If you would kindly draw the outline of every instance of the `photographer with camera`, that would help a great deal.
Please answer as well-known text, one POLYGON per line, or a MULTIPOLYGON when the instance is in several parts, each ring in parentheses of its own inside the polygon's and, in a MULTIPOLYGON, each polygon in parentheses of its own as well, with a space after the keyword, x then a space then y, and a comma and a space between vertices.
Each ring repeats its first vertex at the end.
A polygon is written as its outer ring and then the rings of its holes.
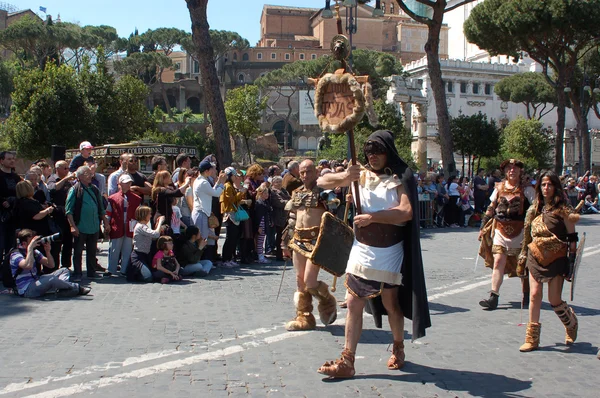
POLYGON ((55 268, 55 263, 51 254, 51 245, 52 237, 47 237, 43 238, 35 235, 35 232, 29 229, 22 229, 17 233, 18 244, 16 249, 11 250, 9 255, 11 271, 12 275, 15 280, 18 294, 27 298, 33 298, 40 297, 47 293, 55 292, 63 297, 72 297, 78 295, 87 295, 91 289, 78 284, 69 282, 70 272, 67 268, 63 268, 46 275, 40 275, 41 267, 51 269, 55 268), (36 248, 42 244, 45 256, 36 248))

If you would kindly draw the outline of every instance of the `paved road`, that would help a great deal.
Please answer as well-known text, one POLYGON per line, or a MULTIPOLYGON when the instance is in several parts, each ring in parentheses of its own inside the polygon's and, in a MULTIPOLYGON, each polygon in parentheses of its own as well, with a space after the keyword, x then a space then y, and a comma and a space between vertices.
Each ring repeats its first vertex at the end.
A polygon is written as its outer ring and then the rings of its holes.
MULTIPOLYGON (((548 304, 543 305, 541 351, 520 354, 518 350, 524 339, 527 314, 520 311, 520 285, 518 280, 507 280, 502 289, 500 309, 491 313, 481 310, 477 303, 489 290, 489 271, 480 265, 475 271, 476 231, 471 229, 427 230, 422 239, 433 326, 424 339, 406 345, 407 363, 403 371, 387 371, 386 364, 391 336, 387 325, 381 330, 375 329, 371 319, 367 317, 356 360, 357 376, 352 380, 328 381, 314 371, 325 361, 337 358, 343 346, 344 309, 333 326, 310 332, 287 333, 282 326, 293 314, 292 299, 294 288, 293 272, 286 272, 280 300, 275 302, 283 264, 256 266, 232 270, 218 269, 207 279, 195 279, 172 285, 125 284, 121 278, 108 278, 92 283, 93 295, 69 300, 27 300, 6 295, 0 295, 0 397, 60 397, 64 396, 141 397, 255 396, 290 397, 463 397, 467 396, 504 397, 597 397, 600 362, 596 357, 600 340, 600 304, 597 297, 600 275, 596 268, 600 251, 600 216, 586 216, 578 230, 588 232, 587 252, 583 261, 574 308, 580 320, 579 342, 569 349, 563 344, 564 329, 548 304)), ((335 294, 341 301, 344 292, 340 289, 335 294)))

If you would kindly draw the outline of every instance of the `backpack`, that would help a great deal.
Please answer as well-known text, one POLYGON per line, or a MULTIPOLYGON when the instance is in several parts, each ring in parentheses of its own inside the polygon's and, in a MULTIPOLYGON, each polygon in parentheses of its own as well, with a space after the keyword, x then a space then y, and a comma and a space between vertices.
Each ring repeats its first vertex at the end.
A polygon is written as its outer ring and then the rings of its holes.
POLYGON ((17 292, 16 279, 23 270, 20 266, 13 276, 10 262, 10 258, 13 253, 19 249, 13 249, 6 254, 2 261, 0 265, 0 274, 4 287, 9 289, 13 289, 15 293, 17 292))

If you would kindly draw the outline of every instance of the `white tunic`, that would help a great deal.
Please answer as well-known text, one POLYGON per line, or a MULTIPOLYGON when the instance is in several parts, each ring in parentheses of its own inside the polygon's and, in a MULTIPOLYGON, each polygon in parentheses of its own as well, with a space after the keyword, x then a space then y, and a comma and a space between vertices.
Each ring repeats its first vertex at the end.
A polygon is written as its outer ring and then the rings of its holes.
MULTIPOLYGON (((402 241, 390 247, 382 248, 370 246, 359 242, 355 239, 353 245, 347 265, 346 272, 369 280, 397 285, 401 285, 402 279, 401 269, 404 253, 402 241)), ((378 211, 391 209, 398 206, 400 202, 397 188, 402 185, 401 180, 396 176, 385 176, 381 179, 375 174, 367 170, 362 170, 359 182, 359 190, 362 213, 374 213, 378 211)))

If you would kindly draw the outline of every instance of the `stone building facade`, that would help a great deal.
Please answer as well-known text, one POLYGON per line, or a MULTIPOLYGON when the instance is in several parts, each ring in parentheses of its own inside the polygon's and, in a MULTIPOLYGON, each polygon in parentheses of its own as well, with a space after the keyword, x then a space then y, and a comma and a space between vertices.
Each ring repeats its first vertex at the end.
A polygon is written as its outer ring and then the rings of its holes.
MULTIPOLYGON (((448 109, 451 117, 456 117, 461 114, 469 116, 480 112, 495 120, 501 126, 506 126, 510 121, 520 117, 526 118, 526 105, 503 101, 494 93, 494 85, 502 79, 515 74, 536 70, 538 66, 534 63, 507 64, 472 62, 456 60, 441 60, 442 74, 445 84, 448 109)), ((436 139, 438 132, 436 109, 429 77, 426 58, 405 65, 405 71, 410 73, 410 78, 405 80, 398 76, 391 77, 391 86, 387 94, 387 101, 396 103, 398 108, 402 110, 413 137, 412 150, 421 167, 437 165, 441 159, 441 151, 436 139)), ((567 111, 565 129, 565 168, 572 169, 578 161, 574 155, 577 142, 576 128, 577 124, 572 112, 567 111)), ((600 166, 600 136, 597 141, 592 137, 592 162, 600 166)), ((556 112, 552 111, 541 119, 543 124, 554 131, 556 127, 556 112)), ((589 115, 589 129, 600 129, 600 121, 592 111, 589 115)), ((463 163, 457 154, 456 161, 459 166, 463 163)))
MULTIPOLYGON (((224 98, 229 89, 252 83, 267 72, 280 68, 285 64, 303 60, 313 60, 330 54, 330 43, 337 30, 335 19, 322 19, 321 9, 314 8, 265 5, 260 18, 261 36, 256 46, 243 50, 229 52, 216 63, 224 98)), ((353 48, 375 50, 391 53, 403 62, 408 62, 425 57, 424 47, 427 37, 427 27, 414 21, 400 11, 393 1, 385 1, 381 4, 386 14, 381 18, 372 17, 373 7, 366 5, 358 5, 357 33, 353 35, 353 48)), ((290 99, 292 112, 289 118, 287 100, 282 99, 275 93, 271 93, 270 107, 276 112, 266 111, 260 127, 266 132, 274 132, 281 147, 303 151, 315 151, 321 134, 317 124, 300 122, 300 105, 303 101, 298 94, 308 87, 290 87, 282 90, 293 93, 290 99), (288 127, 286 137, 286 118, 288 127)), ((197 99, 201 110, 205 110, 197 62, 185 52, 174 52, 171 56, 177 67, 175 71, 164 72, 163 79, 166 83, 169 100, 172 106, 182 109, 197 99)), ((448 55, 448 27, 443 27, 439 54, 444 60, 448 55)), ((163 104, 160 92, 157 88, 152 96, 154 104, 163 104)), ((345 20, 346 8, 341 6, 340 17, 345 20)))

